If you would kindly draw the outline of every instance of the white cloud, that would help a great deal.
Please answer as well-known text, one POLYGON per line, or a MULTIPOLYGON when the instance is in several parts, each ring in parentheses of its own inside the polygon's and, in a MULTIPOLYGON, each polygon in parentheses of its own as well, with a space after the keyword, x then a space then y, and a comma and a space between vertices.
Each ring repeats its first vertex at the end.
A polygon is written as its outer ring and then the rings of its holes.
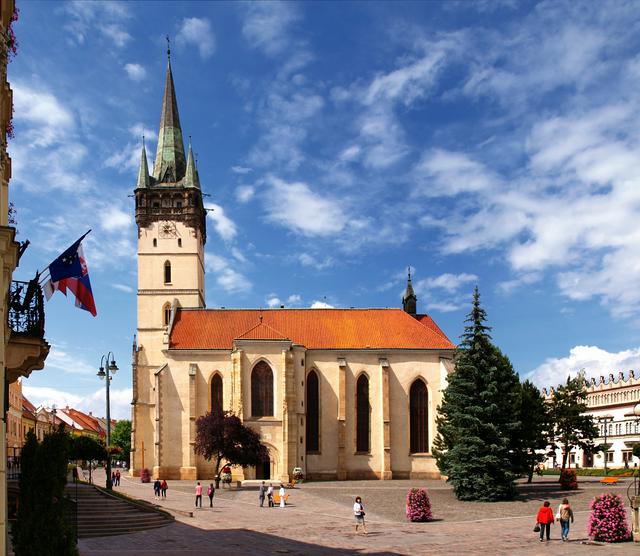
POLYGON ((129 9, 125 2, 112 1, 98 2, 88 2, 81 0, 73 0, 64 4, 63 8, 69 16, 65 28, 70 31, 72 41, 78 44, 84 44, 85 40, 96 35, 96 31, 117 47, 122 47, 132 38, 122 24, 131 17, 129 9))
POLYGON ((310 307, 310 308, 315 309, 330 308, 334 308, 334 306, 329 304, 324 301, 314 300, 316 301, 313 301, 310 307))
POLYGON ((97 369, 82 359, 73 354, 68 352, 63 344, 52 344, 50 352, 45 363, 45 370, 50 369, 54 369, 67 373, 72 374, 91 375, 97 373, 97 369))
POLYGON ((252 172, 252 168, 241 166, 231 166, 231 171, 236 174, 244 175, 249 173, 252 172))
POLYGON ((245 12, 242 33, 252 47, 262 49, 268 55, 273 56, 282 52, 290 43, 289 27, 300 18, 295 3, 275 1, 263 1, 247 4, 245 12))
POLYGON ((233 268, 227 259, 207 252, 205 265, 208 273, 210 271, 215 278, 217 285, 228 293, 239 293, 251 291, 252 285, 248 278, 233 268))
POLYGON ((115 289, 119 290, 126 293, 133 293, 134 289, 130 286, 124 284, 114 283, 110 285, 115 289))
POLYGON ((467 273, 454 274, 450 273, 444 273, 439 275, 425 278, 413 282, 414 289, 420 303, 425 303, 427 310, 446 313, 460 310, 468 306, 471 292, 471 285, 478 282, 478 275, 467 273))
POLYGON ((272 176, 269 180, 269 191, 264 197, 268 220, 276 224, 285 227, 297 233, 310 236, 324 236, 338 233, 343 230, 346 224, 346 218, 339 203, 333 199, 321 197, 312 191, 307 184, 300 182, 290 183, 272 176))
POLYGON ((251 200, 254 196, 255 192, 255 187, 247 185, 237 187, 236 192, 235 191, 236 199, 241 203, 246 203, 251 200))
POLYGON ((216 231, 224 241, 231 241, 237 236, 237 228, 234 222, 226 216, 224 209, 220 205, 213 203, 206 203, 206 207, 208 210, 207 215, 212 221, 216 231))
POLYGON ((132 225, 133 221, 130 211, 126 211, 114 206, 110 206, 99 221, 101 227, 105 230, 112 231, 124 228, 128 228, 132 225))
POLYGON ((282 301, 274 294, 270 294, 267 299, 266 302, 267 306, 271 308, 275 307, 279 307, 282 303, 282 301))
POLYGON ((146 69, 141 65, 137 63, 128 63, 124 65, 125 71, 130 79, 137 82, 143 81, 146 77, 146 69))
POLYGON ((211 24, 209 20, 205 18, 192 17, 183 19, 180 28, 176 37, 177 44, 182 45, 192 44, 198 48, 201 58, 205 59, 214 54, 216 47, 215 36, 211 28, 211 24))
POLYGON ((561 383, 565 383, 568 376, 575 376, 580 370, 584 370, 588 378, 595 378, 608 375, 612 372, 615 376, 620 371, 640 368, 640 348, 632 348, 616 352, 610 352, 596 346, 589 346, 579 345, 570 349, 568 357, 549 358, 525 376, 531 380, 540 387, 554 387, 561 383))
POLYGON ((301 253, 298 257, 299 262, 304 266, 311 267, 321 270, 331 267, 334 263, 334 259, 332 257, 328 256, 321 260, 319 260, 307 253, 301 253))
POLYGON ((291 294, 287 299, 287 303, 291 305, 293 305, 300 304, 302 300, 302 297, 298 294, 291 294))

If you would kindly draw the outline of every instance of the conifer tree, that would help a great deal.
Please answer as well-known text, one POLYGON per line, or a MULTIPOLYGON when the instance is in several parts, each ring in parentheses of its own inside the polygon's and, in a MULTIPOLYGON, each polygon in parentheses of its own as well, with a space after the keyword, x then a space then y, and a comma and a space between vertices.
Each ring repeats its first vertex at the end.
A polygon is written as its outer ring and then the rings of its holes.
POLYGON ((448 377, 448 385, 444 391, 437 418, 438 434, 434 443, 434 453, 439 469, 453 486, 455 495, 461 500, 478 500, 493 501, 513 498, 515 492, 514 481, 518 475, 514 460, 514 445, 519 425, 515 411, 519 388, 519 380, 509 360, 491 341, 490 329, 486 324, 486 313, 480 304, 480 294, 476 286, 471 312, 466 320, 467 324, 455 357, 455 367, 448 377))

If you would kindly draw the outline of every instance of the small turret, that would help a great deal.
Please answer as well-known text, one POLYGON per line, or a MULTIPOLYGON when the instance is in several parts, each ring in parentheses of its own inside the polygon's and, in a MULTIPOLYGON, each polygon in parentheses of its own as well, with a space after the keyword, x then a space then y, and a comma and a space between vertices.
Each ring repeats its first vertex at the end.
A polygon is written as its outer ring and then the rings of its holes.
POLYGON ((192 187, 200 189, 199 177, 190 141, 189 145, 188 156, 186 166, 186 172, 183 184, 185 188, 186 187, 192 187))
POLYGON ((417 298, 414 292, 411 279, 410 266, 408 272, 408 277, 407 286, 404 294, 402 300, 403 306, 403 310, 409 314, 415 316, 417 312, 417 298))
POLYGON ((140 165, 136 188, 145 188, 150 186, 150 178, 149 174, 146 150, 145 146, 144 137, 143 138, 140 165))

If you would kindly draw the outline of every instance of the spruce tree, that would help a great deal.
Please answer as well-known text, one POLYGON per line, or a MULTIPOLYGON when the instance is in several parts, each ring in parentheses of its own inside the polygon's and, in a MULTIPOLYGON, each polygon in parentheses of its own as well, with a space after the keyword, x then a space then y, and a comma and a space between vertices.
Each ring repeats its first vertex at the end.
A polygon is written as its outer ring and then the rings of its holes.
POLYGON ((480 304, 480 294, 476 286, 471 312, 466 320, 467 324, 455 357, 455 367, 448 377, 448 385, 444 391, 437 417, 438 433, 434 443, 434 453, 439 469, 451 484, 458 499, 492 501, 510 499, 515 495, 514 482, 518 475, 514 454, 517 432, 519 428, 516 411, 519 388, 519 380, 509 360, 491 341, 490 329, 486 324, 486 313, 480 304))

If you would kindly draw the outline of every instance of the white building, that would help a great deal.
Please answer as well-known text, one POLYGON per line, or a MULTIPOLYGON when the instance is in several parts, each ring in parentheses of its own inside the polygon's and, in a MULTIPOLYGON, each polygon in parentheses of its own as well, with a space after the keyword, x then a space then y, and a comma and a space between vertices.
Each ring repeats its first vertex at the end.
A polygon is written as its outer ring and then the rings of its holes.
MULTIPOLYGON (((586 382, 588 414, 593 415, 600 434, 594 441, 596 446, 609 445, 606 453, 589 454, 575 448, 570 452, 568 462, 571 466, 604 468, 605 457, 609 468, 620 468, 626 465, 633 467, 632 449, 634 444, 640 443, 640 420, 634 415, 634 406, 640 402, 640 375, 631 370, 626 376, 623 372, 619 372, 616 380, 612 372, 606 381, 604 375, 597 380, 593 377, 586 382)), ((562 450, 557 450, 555 457, 548 458, 546 467, 553 467, 562 461, 562 450)), ((548 392, 546 388, 541 391, 546 398, 550 397, 554 390, 553 386, 548 392)))

